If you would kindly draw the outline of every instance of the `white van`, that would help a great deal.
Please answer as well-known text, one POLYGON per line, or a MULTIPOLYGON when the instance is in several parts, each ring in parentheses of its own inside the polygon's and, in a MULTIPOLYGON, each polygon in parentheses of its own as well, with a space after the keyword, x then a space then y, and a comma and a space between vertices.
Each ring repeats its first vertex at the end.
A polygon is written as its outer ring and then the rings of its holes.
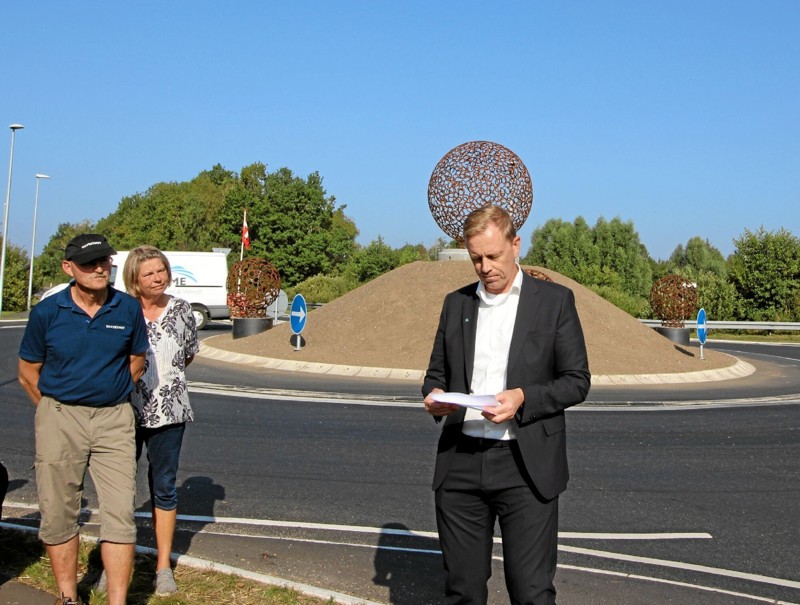
MULTIPOLYGON (((227 304, 227 295, 226 284, 228 272, 226 254, 222 252, 163 251, 170 262, 172 277, 172 284, 165 292, 185 300, 191 304, 198 329, 204 329, 210 319, 229 319, 230 313, 227 304)), ((120 251, 112 257, 113 263, 110 282, 118 290, 125 291, 122 269, 129 251, 120 251)), ((45 292, 41 298, 45 298, 65 288, 68 284, 60 284, 45 292)))

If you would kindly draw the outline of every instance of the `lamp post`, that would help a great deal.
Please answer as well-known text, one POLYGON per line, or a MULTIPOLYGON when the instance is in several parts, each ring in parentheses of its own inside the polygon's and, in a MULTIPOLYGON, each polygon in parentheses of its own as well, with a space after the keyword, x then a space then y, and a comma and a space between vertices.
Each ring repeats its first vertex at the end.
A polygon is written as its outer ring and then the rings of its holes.
POLYGON ((25 128, 20 124, 12 124, 8 127, 11 129, 11 144, 9 162, 7 189, 4 211, 2 242, 2 252, 0 255, 0 318, 2 315, 3 291, 7 242, 8 222, 8 218, 12 177, 13 157, 15 136, 16 130, 25 128))
POLYGON ((31 308, 32 290, 34 267, 35 243, 36 227, 39 191, 40 179, 50 179, 49 175, 41 174, 36 174, 36 187, 34 209, 33 219, 32 242, 30 252, 30 265, 27 298, 27 309, 29 312, 31 308))

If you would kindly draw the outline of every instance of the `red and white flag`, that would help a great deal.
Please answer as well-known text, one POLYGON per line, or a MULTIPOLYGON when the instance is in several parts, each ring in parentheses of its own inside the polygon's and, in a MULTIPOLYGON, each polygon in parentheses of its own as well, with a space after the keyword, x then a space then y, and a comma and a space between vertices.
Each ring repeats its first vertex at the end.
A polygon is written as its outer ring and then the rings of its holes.
POLYGON ((242 233, 242 242, 245 248, 249 250, 250 246, 250 240, 249 231, 246 218, 246 207, 244 211, 242 233))

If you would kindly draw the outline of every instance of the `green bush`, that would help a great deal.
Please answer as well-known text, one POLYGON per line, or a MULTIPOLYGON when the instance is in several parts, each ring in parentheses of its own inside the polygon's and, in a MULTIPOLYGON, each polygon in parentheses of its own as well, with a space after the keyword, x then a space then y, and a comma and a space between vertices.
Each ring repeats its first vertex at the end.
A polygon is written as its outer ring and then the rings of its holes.
POLYGON ((292 288, 287 288, 286 291, 288 299, 292 300, 295 294, 301 293, 308 303, 327 303, 341 296, 354 289, 360 285, 357 281, 349 277, 340 276, 315 275, 299 283, 292 288))
POLYGON ((651 315, 651 309, 649 303, 646 298, 639 296, 635 296, 619 290, 605 286, 587 286, 591 290, 609 302, 636 318, 649 318, 651 315))
POLYGON ((711 272, 701 272, 697 279, 698 293, 698 306, 704 308, 710 320, 727 321, 736 320, 741 303, 738 296, 735 286, 725 279, 711 272))

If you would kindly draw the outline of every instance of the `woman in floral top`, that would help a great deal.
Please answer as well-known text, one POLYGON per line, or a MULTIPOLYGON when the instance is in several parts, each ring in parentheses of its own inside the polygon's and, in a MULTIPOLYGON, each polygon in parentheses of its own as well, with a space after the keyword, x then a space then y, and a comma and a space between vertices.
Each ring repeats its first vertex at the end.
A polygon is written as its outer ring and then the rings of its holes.
POLYGON ((176 476, 185 423, 194 420, 194 415, 190 406, 185 371, 199 349, 194 317, 189 303, 164 293, 171 282, 171 269, 168 259, 160 250, 151 246, 142 246, 129 252, 123 271, 124 283, 129 293, 140 301, 146 322, 150 348, 147 352, 144 375, 136 384, 132 397, 137 423, 136 435, 137 461, 146 445, 149 465, 148 476, 158 554, 155 583, 156 595, 170 594, 177 591, 170 563, 170 557, 176 521, 177 505, 176 476))

